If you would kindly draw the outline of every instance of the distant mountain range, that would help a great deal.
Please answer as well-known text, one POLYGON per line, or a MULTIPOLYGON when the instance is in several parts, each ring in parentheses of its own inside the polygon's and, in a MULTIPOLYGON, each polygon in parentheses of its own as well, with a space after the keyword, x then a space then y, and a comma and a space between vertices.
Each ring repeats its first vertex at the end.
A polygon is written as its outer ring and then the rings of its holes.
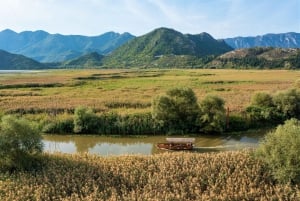
POLYGON ((226 43, 235 49, 247 48, 258 47, 269 47, 290 48, 300 48, 300 33, 299 33, 289 32, 291 33, 273 34, 268 34, 259 36, 251 37, 237 37, 224 39, 226 43))
POLYGON ((44 31, 26 31, 18 33, 8 29, 0 32, 0 49, 13 53, 17 54, 21 54, 36 60, 40 62, 60 62, 76 58, 85 54, 93 52, 97 52, 100 54, 108 54, 118 47, 134 37, 132 34, 126 33, 121 34, 113 32, 108 32, 98 36, 92 36, 92 37, 76 35, 72 35, 50 34, 44 31))
POLYGON ((38 31, 32 32, 28 31, 19 33, 9 30, 0 31, 0 49, 6 50, 0 52, 0 69, 30 69, 53 68, 122 68, 137 67, 144 68, 153 67, 172 68, 176 67, 181 68, 225 68, 229 67, 240 68, 300 68, 300 50, 295 48, 300 48, 299 33, 274 34, 270 34, 254 37, 240 37, 221 40, 217 40, 207 33, 202 33, 194 35, 190 34, 183 34, 175 30, 167 28, 158 28, 142 36, 136 37, 128 33, 121 34, 110 32, 97 36, 91 37, 75 35, 68 35, 52 34, 42 31, 38 31), (257 46, 267 46, 267 48, 255 47, 257 46), (24 55, 32 59, 21 56, 24 55))

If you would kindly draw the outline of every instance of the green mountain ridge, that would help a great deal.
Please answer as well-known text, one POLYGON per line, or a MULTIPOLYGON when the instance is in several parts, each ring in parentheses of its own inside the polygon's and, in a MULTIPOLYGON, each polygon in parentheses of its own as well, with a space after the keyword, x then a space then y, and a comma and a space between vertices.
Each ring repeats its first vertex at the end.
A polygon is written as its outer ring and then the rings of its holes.
MULTIPOLYGON (((66 54, 60 54, 59 57, 64 57, 65 62, 47 63, 42 64, 38 62, 20 55, 13 54, 3 51, 0 52, 0 69, 36 69, 59 68, 131 68, 133 67, 140 68, 232 68, 242 69, 243 68, 275 68, 300 69, 300 49, 294 48, 286 48, 258 47, 234 50, 222 40, 217 40, 207 33, 203 33, 194 35, 190 34, 183 34, 175 30, 167 28, 158 28, 146 34, 127 41, 121 46, 107 55, 103 55, 96 51, 89 50, 84 53, 80 48, 75 51, 69 49, 66 54), (73 54, 71 58, 69 56, 73 54)), ((46 36, 48 37, 48 32, 38 31, 34 33, 39 37, 32 37, 32 32, 22 32, 23 40, 31 40, 37 43, 46 36)), ((115 33, 107 33, 105 41, 109 38, 115 38, 115 33)), ((11 36, 14 32, 7 30, 4 32, 0 32, 0 34, 7 33, 11 36)), ((67 41, 67 46, 72 46, 72 40, 67 41)), ((57 57, 55 54, 49 53, 49 56, 57 57)), ((55 38, 63 37, 65 36, 56 36, 55 38)), ((63 48, 58 45, 58 49, 63 48)))
POLYGON ((32 59, 26 57, 22 55, 14 54, 7 52, 3 50, 0 50, 0 70, 26 70, 41 69, 45 69, 46 67, 45 65, 38 62, 32 59))
POLYGON ((104 63, 109 66, 117 66, 115 65, 127 66, 152 65, 152 64, 161 66, 161 64, 157 64, 157 61, 161 60, 162 57, 170 57, 174 60, 174 57, 178 56, 182 58, 185 57, 185 59, 190 58, 193 60, 212 55, 218 55, 232 50, 232 48, 225 43, 225 42, 221 40, 219 41, 214 39, 213 37, 206 33, 203 33, 195 35, 187 34, 183 34, 175 30, 166 28, 158 28, 151 32, 142 36, 134 38, 118 48, 114 51, 106 58, 104 63))
POLYGON ((208 67, 225 68, 266 68, 270 69, 275 68, 298 69, 300 68, 300 48, 284 48, 262 47, 256 47, 254 48, 247 48, 234 50, 226 53, 216 58, 207 65, 208 67))
POLYGON ((75 59, 64 62, 60 65, 63 67, 72 68, 90 68, 102 66, 103 64, 102 59, 103 61, 104 56, 97 53, 97 52, 93 52, 79 57, 75 59))

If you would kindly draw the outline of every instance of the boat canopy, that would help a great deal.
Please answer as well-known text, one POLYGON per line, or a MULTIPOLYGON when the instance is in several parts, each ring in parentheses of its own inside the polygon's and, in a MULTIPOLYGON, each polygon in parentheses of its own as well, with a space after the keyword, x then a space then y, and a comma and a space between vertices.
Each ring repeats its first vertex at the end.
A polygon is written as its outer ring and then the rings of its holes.
POLYGON ((170 143, 191 143, 195 142, 195 138, 166 138, 166 141, 170 143))

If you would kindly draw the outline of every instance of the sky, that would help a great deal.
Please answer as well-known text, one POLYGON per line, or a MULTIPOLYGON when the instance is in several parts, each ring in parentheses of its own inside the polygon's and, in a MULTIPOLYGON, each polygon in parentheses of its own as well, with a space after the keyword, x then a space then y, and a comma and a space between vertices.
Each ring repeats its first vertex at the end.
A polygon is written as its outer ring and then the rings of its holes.
POLYGON ((96 36, 111 31, 121 33, 128 32, 136 36, 140 36, 160 27, 172 28, 183 33, 197 34, 202 32, 206 32, 217 38, 224 38, 240 36, 253 36, 273 33, 300 32, 300 0, 0 0, 0 30, 9 29, 13 30, 17 32, 43 30, 53 34, 58 33, 66 35, 79 35, 96 36))

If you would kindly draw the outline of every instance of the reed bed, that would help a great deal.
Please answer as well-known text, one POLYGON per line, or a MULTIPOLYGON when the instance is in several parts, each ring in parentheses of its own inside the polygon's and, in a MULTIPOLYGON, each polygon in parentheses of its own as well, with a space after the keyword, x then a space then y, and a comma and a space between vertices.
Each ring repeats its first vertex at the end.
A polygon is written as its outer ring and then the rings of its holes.
POLYGON ((239 112, 245 108, 250 102, 251 96, 258 91, 264 91, 270 93, 275 93, 280 90, 285 90, 292 87, 299 78, 300 71, 276 70, 208 70, 209 69, 165 70, 152 69, 150 70, 122 70, 57 70, 36 72, 23 74, 0 75, 0 110, 10 113, 39 113, 64 110, 71 111, 80 106, 86 106, 91 107, 97 111, 115 111, 119 113, 136 113, 149 112, 151 109, 151 102, 153 98, 159 94, 164 93, 171 88, 188 86, 194 90, 199 101, 208 94, 213 94, 222 97, 226 102, 226 107, 229 107, 232 112, 239 112))
POLYGON ((295 186, 276 184, 271 178, 270 174, 259 161, 252 159, 250 151, 242 151, 238 152, 206 153, 201 154, 197 153, 174 152, 147 156, 121 156, 101 157, 96 155, 82 154, 69 155, 65 154, 44 154, 45 166, 42 171, 15 173, 10 175, 6 174, 0 174, 0 200, 6 201, 17 200, 21 201, 30 200, 128 200, 179 200, 206 200, 234 200, 238 201, 245 200, 299 200, 299 187, 295 186))

